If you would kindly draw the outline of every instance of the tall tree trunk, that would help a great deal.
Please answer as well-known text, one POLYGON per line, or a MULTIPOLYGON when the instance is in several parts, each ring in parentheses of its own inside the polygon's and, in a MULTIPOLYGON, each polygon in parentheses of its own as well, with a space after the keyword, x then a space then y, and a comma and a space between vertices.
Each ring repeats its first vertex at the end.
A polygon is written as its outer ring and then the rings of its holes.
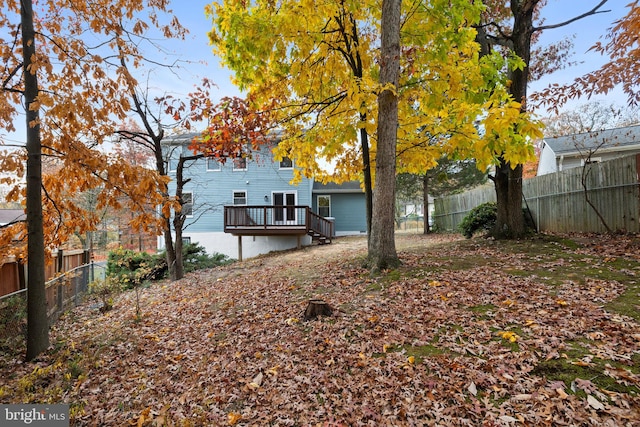
MULTIPOLYGON (((523 190, 522 192, 523 169, 522 165, 511 165, 501 157, 494 179, 498 207, 495 227, 492 232, 493 236, 499 238, 518 238, 524 236, 526 230, 522 207, 523 190)), ((511 84, 508 90, 514 99, 522 104, 522 113, 526 111, 527 86, 529 78, 529 66, 531 55, 531 39, 533 32, 533 14, 537 1, 512 1, 511 6, 514 22, 511 39, 513 43, 513 52, 527 64, 522 70, 518 69, 512 70, 510 74, 511 84)))
MULTIPOLYGON (((164 131, 160 128, 158 132, 155 132, 144 113, 144 111, 135 91, 132 91, 132 97, 135 103, 138 114, 145 126, 146 131, 153 142, 153 151, 155 158, 157 172, 162 176, 167 176, 167 172, 164 161, 164 153, 162 149, 162 140, 164 136, 164 131)), ((172 230, 171 217, 163 217, 163 233, 165 249, 165 257, 167 264, 169 279, 172 281, 178 280, 176 272, 176 267, 177 259, 172 230)), ((162 191, 164 199, 168 200, 170 196, 166 184, 162 191)))
MULTIPOLYGON (((370 241, 373 207, 373 185, 371 171, 370 154, 367 129, 361 129, 360 131, 363 162, 363 167, 364 187, 366 206, 366 215, 367 235, 368 241, 370 241)), ((366 122, 366 115, 361 115, 361 120, 366 122)))
POLYGON ((173 281, 177 280, 175 268, 176 268, 176 251, 174 245, 171 222, 170 218, 165 218, 165 227, 163 231, 165 247, 165 256, 167 264, 169 276, 169 280, 173 281))
POLYGON ((427 234, 430 232, 429 219, 429 176, 427 171, 422 177, 423 183, 423 234, 427 234))
POLYGON ((379 109, 377 134, 378 138, 376 160, 376 180, 377 184, 374 189, 372 227, 368 253, 370 266, 374 269, 384 269, 400 265, 396 250, 394 236, 394 220, 396 169, 396 152, 398 117, 398 101, 397 92, 400 69, 399 65, 400 47, 400 22, 401 0, 382 0, 381 60, 380 81, 382 85, 393 84, 396 90, 385 89, 378 95, 378 105, 379 109))
MULTIPOLYGON (((183 226, 184 220, 180 218, 176 218, 174 221, 175 239, 175 254, 174 275, 176 277, 171 280, 181 280, 184 276, 184 268, 183 245, 183 226), (183 224, 176 224, 179 222, 183 224)), ((182 214, 175 214, 178 215, 182 216, 182 214)))
POLYGON ((39 118, 39 107, 34 107, 39 92, 39 88, 36 69, 32 62, 36 54, 35 35, 32 5, 32 0, 22 0, 21 5, 21 19, 23 52, 24 94, 26 109, 26 137, 27 161, 26 204, 28 244, 27 253, 28 290, 27 295, 27 313, 28 319, 26 360, 32 360, 49 346, 49 328, 47 316, 47 309, 45 285, 45 256, 41 189, 42 183, 41 140, 39 118))

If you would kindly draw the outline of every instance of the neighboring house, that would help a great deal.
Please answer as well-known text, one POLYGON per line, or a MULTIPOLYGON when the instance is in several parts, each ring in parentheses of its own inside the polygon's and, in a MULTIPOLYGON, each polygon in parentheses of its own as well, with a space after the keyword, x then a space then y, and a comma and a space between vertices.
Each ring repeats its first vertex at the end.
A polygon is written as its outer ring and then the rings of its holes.
MULTIPOLYGON (((289 249, 312 243, 312 237, 298 228, 296 224, 304 224, 307 217, 306 211, 312 212, 325 224, 324 217, 335 223, 334 235, 345 235, 366 232, 365 200, 363 191, 353 183, 341 185, 322 185, 304 176, 298 185, 291 185, 295 166, 290 159, 275 160, 272 153, 274 144, 251 154, 251 158, 227 159, 224 163, 212 158, 203 158, 185 163, 184 177, 190 179, 183 190, 183 199, 190 202, 183 207, 187 214, 183 236, 185 241, 202 245, 208 253, 221 253, 233 258, 252 257, 272 251, 289 249), (278 234, 261 227, 263 217, 270 227, 281 226, 282 233, 278 234)), ((170 176, 174 177, 180 154, 186 157, 194 154, 187 148, 195 134, 186 134, 163 141, 170 176)), ((175 194, 175 180, 170 185, 170 194, 175 194)), ((164 239, 160 237, 158 243, 160 248, 164 248, 164 239)), ((321 241, 329 242, 332 235, 321 241)))
POLYGON ((640 126, 630 126, 618 128, 544 139, 537 171, 538 176, 578 167, 582 167, 587 161, 592 163, 605 161, 633 154, 640 153, 640 126))
MULTIPOLYGON (((422 217, 424 214, 424 204, 422 203, 415 204, 415 201, 405 201, 401 200, 398 204, 399 208, 398 214, 402 217, 412 217, 417 216, 422 217)), ((429 216, 432 216, 434 211, 434 198, 429 195, 428 198, 428 210, 429 216)))

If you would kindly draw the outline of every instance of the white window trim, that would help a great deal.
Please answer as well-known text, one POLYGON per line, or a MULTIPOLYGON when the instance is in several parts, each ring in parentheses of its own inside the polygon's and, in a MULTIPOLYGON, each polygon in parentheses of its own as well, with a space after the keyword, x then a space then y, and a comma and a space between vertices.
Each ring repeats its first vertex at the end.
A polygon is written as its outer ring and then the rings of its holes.
MULTIPOLYGON (((184 195, 186 194, 190 194, 191 196, 191 202, 189 203, 191 206, 191 214, 185 216, 188 218, 192 218, 194 215, 193 216, 194 208, 194 195, 192 191, 183 191, 183 201, 184 199, 184 195)), ((184 205, 183 206, 184 208, 184 205)))
MULTIPOLYGON (((271 205, 275 207, 275 194, 282 194, 283 198, 283 203, 286 203, 282 206, 277 205, 282 209, 282 213, 283 217, 281 220, 277 220, 278 223, 283 223, 293 224, 297 223, 298 218, 298 214, 297 209, 294 208, 293 212, 295 217, 291 219, 287 219, 288 214, 286 209, 289 207, 293 208, 293 207, 298 205, 298 190, 284 190, 282 191, 272 191, 271 196, 271 205), (293 205, 286 205, 287 195, 293 195, 294 199, 293 201, 293 205)), ((274 219, 275 222, 275 216, 274 219)))
POLYGON ((318 215, 322 215, 320 213, 320 198, 327 198, 329 201, 329 207, 328 205, 329 211, 329 215, 325 216, 327 217, 331 217, 331 212, 332 208, 331 197, 330 195, 317 195, 316 197, 316 201, 318 209, 318 215))
POLYGON ((177 159, 169 158, 167 162, 167 168, 169 173, 175 173, 177 170, 177 165, 179 161, 179 159, 177 159), (174 165, 175 162, 175 168, 173 167, 174 165))
POLYGON ((236 160, 241 158, 236 158, 232 159, 232 171, 236 172, 237 171, 247 171, 248 169, 248 160, 245 156, 244 158, 245 166, 244 168, 236 168, 236 160))
MULTIPOLYGON (((294 163, 293 159, 289 159, 291 162, 291 166, 285 167, 282 166, 282 160, 278 162, 279 170, 290 170, 294 169, 294 163)), ((286 158, 288 158, 287 156, 286 158)), ((283 159, 284 161, 284 158, 283 159)))
POLYGON ((248 205, 248 191, 246 190, 233 190, 232 193, 232 205, 235 206, 244 206, 248 205), (245 197, 245 203, 243 204, 236 204, 235 201, 235 193, 244 193, 245 197))
POLYGON ((211 158, 206 158, 206 171, 221 171, 221 164, 217 159, 211 158), (209 167, 209 161, 211 160, 216 162, 217 168, 214 169, 210 168, 209 167))

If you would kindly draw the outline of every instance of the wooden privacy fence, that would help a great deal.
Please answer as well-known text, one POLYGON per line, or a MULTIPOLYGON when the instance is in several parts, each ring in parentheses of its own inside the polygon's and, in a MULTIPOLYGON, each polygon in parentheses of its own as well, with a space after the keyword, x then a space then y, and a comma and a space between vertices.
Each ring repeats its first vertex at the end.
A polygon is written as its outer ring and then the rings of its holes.
POLYGON ((434 229, 442 231, 456 231, 465 216, 475 207, 483 203, 496 201, 495 190, 493 186, 488 184, 463 193, 434 199, 434 213, 433 217, 434 223, 434 229))
MULTIPOLYGON (((74 268, 46 282, 46 298, 47 318, 50 325, 54 323, 63 312, 78 305, 83 301, 83 296, 89 291, 89 284, 99 278, 105 278, 105 266, 91 262, 74 268)), ((26 335, 26 311, 27 289, 20 290, 0 297, 0 343, 4 340, 26 335)))
MULTIPOLYGON (((0 297, 25 289, 26 285, 26 265, 18 261, 13 256, 0 261, 0 297)), ((90 262, 90 254, 88 250, 78 250, 68 251, 58 250, 53 256, 52 262, 48 263, 45 268, 45 280, 49 280, 58 275, 90 262)))
MULTIPOLYGON (((523 180, 523 207, 529 208, 538 231, 559 232, 606 232, 606 229, 595 212, 587 202, 582 184, 583 167, 523 180)), ((635 155, 587 165, 588 171, 586 182, 588 196, 611 230, 631 232, 640 232, 640 155, 635 155)), ((470 210, 482 203, 496 201, 494 185, 487 185, 461 194, 435 199, 434 221, 438 230, 457 230, 458 225, 470 210)))
MULTIPOLYGON (((50 324, 54 323, 61 313, 79 304, 83 296, 89 290, 89 284, 99 278, 105 279, 105 266, 95 263, 90 259, 89 251, 81 251, 58 252, 54 257, 54 262, 47 265, 45 290, 46 294, 47 316, 50 324)), ((26 309, 27 290, 25 280, 25 265, 8 258, 0 267, 0 283, 2 292, 0 296, 0 327, 0 340, 26 333, 23 329, 24 323, 19 312, 26 309)))

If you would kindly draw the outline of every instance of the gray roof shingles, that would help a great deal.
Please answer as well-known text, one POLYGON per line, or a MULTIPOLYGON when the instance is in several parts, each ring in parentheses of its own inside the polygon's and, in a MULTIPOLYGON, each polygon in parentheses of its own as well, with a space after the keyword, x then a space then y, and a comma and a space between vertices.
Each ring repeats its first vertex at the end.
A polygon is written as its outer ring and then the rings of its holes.
POLYGON ((640 125, 591 132, 544 139, 545 143, 557 154, 563 154, 581 152, 597 149, 609 149, 619 147, 638 146, 640 149, 640 125))

